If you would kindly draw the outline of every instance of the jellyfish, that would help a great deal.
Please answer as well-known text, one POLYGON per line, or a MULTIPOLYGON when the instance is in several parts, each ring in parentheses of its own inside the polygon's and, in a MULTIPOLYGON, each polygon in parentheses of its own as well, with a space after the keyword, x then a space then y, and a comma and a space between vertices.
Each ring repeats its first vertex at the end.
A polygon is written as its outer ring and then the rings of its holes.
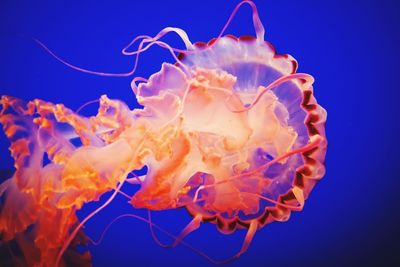
POLYGON ((243 1, 237 5, 220 34, 209 42, 192 43, 181 28, 167 27, 154 36, 139 36, 123 49, 122 54, 136 58, 133 70, 123 74, 95 72, 77 67, 58 57, 39 40, 34 40, 60 62, 80 71, 103 76, 130 76, 134 74, 140 54, 154 45, 161 46, 171 52, 176 62, 162 64, 160 71, 147 78, 134 77, 130 86, 143 109, 131 109, 120 100, 111 99, 104 95, 98 100, 99 107, 96 115, 85 117, 61 104, 55 104, 37 99, 28 102, 9 96, 1 96, 0 122, 10 143, 9 149, 14 160, 15 173, 0 185, 0 219, 1 247, 10 247, 10 262, 15 265, 46 266, 90 265, 91 257, 88 251, 80 252, 77 248, 90 242, 83 230, 83 225, 111 202, 117 194, 124 194, 133 208, 143 208, 153 211, 186 208, 192 219, 169 246, 173 247, 184 242, 185 236, 200 228, 203 223, 213 223, 221 233, 228 234, 243 228, 246 234, 240 249, 234 256, 224 261, 209 260, 216 263, 225 263, 238 258, 247 250, 256 232, 271 222, 288 220, 292 211, 301 211, 312 189, 325 173, 324 161, 327 145, 325 133, 326 112, 317 102, 313 95, 313 77, 304 73, 297 73, 297 61, 289 55, 278 55, 271 44, 264 40, 265 31, 253 1, 243 1), (226 29, 239 8, 247 3, 252 9, 252 16, 256 37, 224 35, 226 29), (107 201, 80 222, 75 214, 86 203, 98 200, 105 192, 113 192, 107 201), (167 33, 176 33, 186 45, 185 49, 174 48, 161 40, 167 33), (138 184, 141 188, 131 196, 120 190, 124 183, 138 184), (140 177, 131 173, 144 167, 149 171, 140 177), (130 51, 135 44, 139 44, 136 50, 130 51))

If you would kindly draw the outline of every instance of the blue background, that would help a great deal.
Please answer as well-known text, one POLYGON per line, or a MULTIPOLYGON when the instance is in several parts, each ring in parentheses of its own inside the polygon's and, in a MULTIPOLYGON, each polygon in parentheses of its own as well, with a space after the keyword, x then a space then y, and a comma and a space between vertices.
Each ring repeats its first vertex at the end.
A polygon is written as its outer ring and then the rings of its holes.
MULTIPOLYGON (((397 1, 294 1, 255 1, 266 30, 266 37, 281 54, 289 53, 299 61, 299 72, 311 73, 316 79, 314 88, 317 101, 328 110, 327 134, 329 145, 326 161, 327 174, 315 188, 302 212, 293 214, 288 222, 271 224, 257 232, 248 252, 230 266, 337 266, 372 265, 393 266, 400 263, 400 218, 398 204, 400 183, 399 140, 399 40, 400 11, 397 1)), ((137 104, 129 87, 131 78, 106 78, 80 73, 57 62, 29 39, 18 37, 14 34, 24 34, 37 37, 66 60, 81 67, 99 71, 126 72, 132 67, 132 59, 120 55, 120 49, 138 34, 154 35, 165 26, 176 26, 185 29, 192 41, 207 41, 217 36, 238 1, 110 1, 106 4, 95 1, 21 1, 1 0, 0 8, 0 94, 12 95, 27 100, 37 98, 64 103, 72 109, 103 94, 123 100, 132 108, 137 104)), ((170 250, 161 248, 152 241, 148 225, 133 219, 122 219, 111 228, 100 246, 91 246, 94 266, 170 266, 208 266, 208 262, 183 246, 170 250)), ((245 232, 241 231, 229 236, 219 234, 213 224, 204 224, 201 229, 187 237, 188 242, 212 256, 221 259, 228 257, 239 250, 245 232)), ((96 240, 108 222, 117 216, 129 212, 145 215, 143 210, 134 210, 119 195, 115 201, 87 224, 85 231, 96 240)), ((159 70, 162 61, 173 62, 167 52, 157 47, 142 55, 136 75, 146 77, 159 70)), ((155 223, 176 234, 191 219, 184 210, 153 213, 155 223)), ((237 15, 227 32, 238 36, 253 34, 249 7, 245 7, 237 15)), ((11 169, 12 163, 7 148, 8 144, 2 132, 0 138, 1 170, 11 169)), ((183 46, 174 34, 164 39, 174 46, 183 46)), ((85 207, 80 214, 81 218, 99 204, 95 203, 85 207)), ((125 191, 132 192, 136 189, 126 187, 125 191)), ((161 240, 170 241, 159 233, 161 240)))

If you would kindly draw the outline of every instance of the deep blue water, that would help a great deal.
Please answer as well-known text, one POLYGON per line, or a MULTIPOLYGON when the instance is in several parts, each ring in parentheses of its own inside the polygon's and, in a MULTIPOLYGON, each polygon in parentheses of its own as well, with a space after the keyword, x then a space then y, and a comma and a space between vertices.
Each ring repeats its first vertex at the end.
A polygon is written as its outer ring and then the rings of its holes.
MULTIPOLYGON (((299 61, 299 72, 307 72, 315 77, 314 91, 319 103, 328 110, 327 133, 329 145, 326 161, 327 173, 311 194, 303 212, 293 214, 288 222, 271 224, 257 232, 248 252, 230 266, 393 266, 400 263, 400 218, 398 205, 400 182, 399 139, 399 75, 400 9, 397 1, 293 1, 255 1, 266 30, 266 37, 276 48, 279 54, 289 53, 299 61)), ((40 98, 54 102, 61 102, 73 109, 104 94, 123 100, 132 108, 137 104, 129 87, 131 78, 108 78, 80 73, 57 62, 29 39, 17 37, 16 33, 37 37, 55 52, 73 64, 93 70, 115 72, 126 72, 132 67, 132 59, 120 55, 120 49, 138 34, 153 35, 166 26, 176 26, 185 29, 192 41, 207 41, 217 35, 238 1, 111 1, 107 4, 90 1, 21 1, 1 0, 0 5, 0 94, 12 95, 27 100, 40 98)), ((90 246, 94 266, 187 266, 208 266, 208 262, 183 246, 170 250, 161 248, 153 242, 147 224, 133 219, 124 219, 114 224, 99 247, 90 246)), ((223 259, 239 251, 244 234, 243 230, 228 237, 218 233, 213 224, 206 224, 185 239, 192 245, 205 251, 211 256, 223 259)), ((87 224, 85 230, 95 240, 110 220, 119 215, 129 212, 146 215, 143 210, 133 210, 121 196, 87 224)), ((136 75, 146 77, 159 70, 162 61, 173 62, 167 51, 155 48, 142 55, 136 75)), ((190 219, 184 210, 153 213, 155 223, 177 234, 190 219)), ((237 15, 227 32, 238 36, 253 34, 249 7, 245 7, 237 15)), ((0 170, 11 169, 12 163, 7 150, 7 142, 2 132, 0 138, 0 170)), ((184 45, 172 34, 164 39, 174 46, 184 45)), ((81 218, 97 205, 92 203, 80 213, 81 218)), ((160 234, 161 240, 170 241, 160 234)))

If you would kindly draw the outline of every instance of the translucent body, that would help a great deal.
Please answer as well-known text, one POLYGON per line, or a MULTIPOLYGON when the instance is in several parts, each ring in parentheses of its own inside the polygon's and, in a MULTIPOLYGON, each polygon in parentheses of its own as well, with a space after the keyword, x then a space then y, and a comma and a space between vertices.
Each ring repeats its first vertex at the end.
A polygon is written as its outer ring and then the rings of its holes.
MULTIPOLYGON (((212 40, 208 44, 198 43, 193 45, 185 39, 190 49, 182 52, 175 65, 164 63, 160 71, 138 85, 135 78, 131 85, 143 109, 131 110, 120 101, 101 96, 98 114, 87 119, 62 106, 35 99, 27 104, 11 97, 2 96, 0 122, 11 143, 10 150, 15 160, 16 174, 0 186, 0 193, 4 199, 0 213, 0 230, 5 241, 15 241, 21 247, 23 263, 40 266, 66 264, 71 258, 84 264, 89 262, 90 254, 78 254, 74 249, 78 243, 86 243, 81 227, 86 221, 79 223, 74 213, 85 203, 98 199, 103 193, 114 189, 117 194, 123 182, 140 183, 142 188, 129 199, 133 207, 160 210, 186 207, 194 219, 176 239, 175 246, 186 235, 199 227, 200 222, 214 222, 223 233, 229 233, 238 228, 249 229, 241 250, 235 257, 240 256, 247 248, 256 230, 270 222, 288 220, 291 210, 301 210, 310 191, 325 172, 323 164, 326 148, 324 125, 327 113, 316 102, 312 94, 312 76, 296 73, 297 62, 289 56, 277 56, 272 46, 263 40, 263 29, 254 10, 253 18, 258 38, 225 36, 212 40), (148 173, 143 177, 127 178, 130 172, 148 166, 148 173), (76 147, 71 140, 78 138, 82 145, 76 147), (44 165, 44 158, 50 161, 44 165)), ((157 37, 146 41, 151 44, 157 43, 157 37)))

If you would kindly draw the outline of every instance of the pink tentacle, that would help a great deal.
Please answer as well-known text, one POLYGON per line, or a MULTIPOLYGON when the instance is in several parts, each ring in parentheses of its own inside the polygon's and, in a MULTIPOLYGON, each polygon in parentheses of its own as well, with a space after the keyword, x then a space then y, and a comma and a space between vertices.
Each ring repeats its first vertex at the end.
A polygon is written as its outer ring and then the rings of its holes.
POLYGON ((92 212, 83 220, 79 224, 74 230, 66 241, 58 254, 55 266, 58 267, 60 263, 60 261, 65 251, 68 247, 79 231, 84 225, 88 220, 89 220, 95 215, 110 204, 117 194, 121 188, 125 181, 121 181, 117 188, 106 202, 94 211, 92 212))
POLYGON ((286 158, 295 154, 302 153, 308 150, 312 149, 317 146, 322 142, 322 138, 318 136, 317 135, 316 139, 311 141, 311 142, 304 146, 297 149, 295 149, 275 158, 272 160, 248 172, 242 173, 238 175, 235 175, 210 185, 203 185, 198 188, 195 193, 193 200, 193 202, 196 202, 200 191, 206 188, 217 186, 217 185, 226 183, 237 179, 241 179, 249 176, 264 170, 273 164, 278 162, 286 158))
MULTIPOLYGON (((168 49, 176 61, 182 63, 176 56, 174 52, 181 53, 190 54, 195 52, 193 44, 190 41, 185 31, 179 28, 171 27, 166 27, 158 33, 154 38, 147 35, 142 35, 138 36, 122 49, 122 54, 128 56, 136 55, 135 63, 133 68, 131 71, 124 73, 114 73, 94 71, 79 67, 66 61, 57 55, 42 42, 36 38, 32 38, 33 40, 55 59, 65 65, 75 70, 85 73, 102 76, 115 77, 129 77, 135 73, 138 63, 140 53, 145 51, 155 43, 164 48, 168 49), (170 46, 164 42, 159 42, 158 40, 170 32, 175 32, 181 38, 185 45, 187 50, 178 49, 170 46), (136 51, 128 52, 127 50, 139 40, 141 40, 139 47, 136 51), (147 42, 149 44, 143 47, 147 42)), ((256 6, 252 1, 243 1, 237 5, 219 34, 217 39, 221 38, 237 12, 243 4, 249 4, 252 9, 253 22, 258 40, 264 40, 264 28, 260 20, 256 6)), ((214 45, 213 43, 210 47, 214 45)))
POLYGON ((239 110, 230 110, 235 113, 239 113, 247 111, 251 109, 258 103, 261 98, 265 93, 282 84, 288 81, 290 81, 296 79, 301 79, 306 81, 305 88, 309 87, 313 83, 314 79, 312 76, 304 73, 293 73, 295 74, 290 74, 279 78, 270 84, 263 90, 258 94, 256 96, 252 103, 249 106, 239 110))
POLYGON ((235 16, 238 11, 242 5, 247 4, 251 6, 252 10, 253 24, 256 32, 257 40, 260 41, 264 41, 264 38, 265 30, 261 21, 259 17, 256 5, 251 1, 241 1, 235 8, 228 19, 217 38, 218 40, 223 35, 235 16))
POLYGON ((79 107, 79 108, 74 112, 78 114, 81 110, 87 106, 88 106, 92 104, 100 102, 100 100, 96 99, 95 100, 89 101, 79 107))
POLYGON ((184 42, 187 47, 193 50, 193 46, 189 40, 186 33, 182 30, 178 28, 167 27, 167 28, 160 32, 156 37, 152 37, 145 35, 141 35, 137 37, 132 41, 127 46, 122 49, 122 54, 127 56, 131 56, 136 55, 135 62, 132 70, 128 72, 124 73, 113 73, 93 71, 79 67, 68 62, 57 55, 51 50, 42 42, 36 38, 32 38, 33 40, 55 59, 65 65, 71 68, 81 72, 100 76, 117 77, 128 77, 134 74, 137 68, 138 63, 139 59, 139 55, 143 52, 147 50, 154 44, 156 44, 168 50, 177 62, 180 62, 174 52, 184 53, 188 51, 175 48, 173 48, 164 42, 156 41, 167 33, 172 31, 177 32, 184 42), (132 52, 127 52, 127 49, 140 39, 142 39, 137 50, 132 52), (143 46, 147 43, 150 43, 145 46, 143 46))
MULTIPOLYGON (((127 50, 132 46, 139 40, 142 39, 142 42, 151 42, 156 41, 160 39, 168 33, 173 32, 177 33, 182 40, 185 44, 186 48, 191 50, 195 48, 194 47, 192 43, 191 43, 187 34, 185 31, 179 28, 173 27, 167 27, 162 30, 155 36, 151 37, 147 35, 142 35, 138 36, 135 38, 127 45, 122 49, 122 54, 129 56, 134 55, 138 53, 138 51, 128 52, 127 50)), ((173 48, 173 51, 180 53, 184 53, 187 51, 181 49, 173 48)))
MULTIPOLYGON (((242 254, 246 251, 255 233, 256 228, 254 223, 253 225, 246 235, 244 242, 240 251, 233 256, 225 260, 217 260, 209 256, 204 252, 196 248, 190 244, 182 240, 178 240, 179 237, 169 232, 151 221, 151 217, 148 219, 135 214, 122 214, 111 221, 106 227, 103 231, 100 237, 97 241, 91 240, 94 245, 99 245, 102 241, 104 239, 105 235, 113 224, 119 220, 123 218, 132 218, 149 224, 151 230, 154 231, 156 229, 167 236, 171 238, 180 244, 186 247, 213 264, 220 265, 226 264, 238 258, 242 254)), ((155 236, 155 242, 162 247, 169 247, 168 245, 162 244, 155 236)))

